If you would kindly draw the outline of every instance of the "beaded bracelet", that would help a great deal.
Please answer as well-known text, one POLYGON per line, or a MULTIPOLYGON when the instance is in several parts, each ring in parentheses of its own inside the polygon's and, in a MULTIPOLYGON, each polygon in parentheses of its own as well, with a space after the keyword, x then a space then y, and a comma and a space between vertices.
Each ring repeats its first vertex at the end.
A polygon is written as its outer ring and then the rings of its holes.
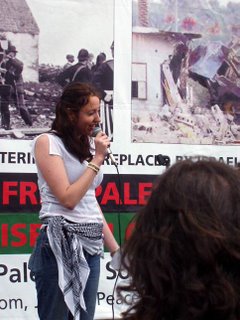
POLYGON ((99 171, 100 169, 100 167, 95 164, 91 162, 88 164, 93 167, 97 170, 99 171))
POLYGON ((89 162, 87 166, 91 169, 97 174, 100 169, 101 168, 96 165, 90 162, 90 164, 89 162))

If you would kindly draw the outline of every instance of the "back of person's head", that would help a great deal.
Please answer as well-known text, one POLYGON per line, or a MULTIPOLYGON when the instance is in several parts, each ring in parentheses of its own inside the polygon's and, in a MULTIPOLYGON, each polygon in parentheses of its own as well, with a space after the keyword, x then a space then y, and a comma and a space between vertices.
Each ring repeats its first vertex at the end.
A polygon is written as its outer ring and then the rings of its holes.
POLYGON ((145 207, 136 215, 135 228, 123 251, 123 262, 129 274, 129 284, 126 288, 118 287, 121 294, 125 291, 134 293, 138 295, 138 299, 124 315, 123 319, 152 320, 160 319, 169 320, 204 320, 208 319, 227 320, 236 320, 240 318, 240 186, 239 171, 225 164, 209 159, 195 161, 187 160, 174 164, 160 176, 145 207))
POLYGON ((69 151, 79 158, 81 162, 86 159, 89 155, 89 138, 79 133, 78 125, 79 113, 84 106, 88 103, 91 96, 96 96, 100 98, 99 94, 95 87, 90 84, 77 82, 73 82, 65 87, 59 100, 56 106, 56 115, 51 128, 53 130, 62 138, 65 145, 69 151), (79 143, 79 135, 81 140, 79 143))
POLYGON ((74 55, 70 54, 67 54, 66 57, 67 60, 72 63, 73 61, 74 63, 75 57, 74 59, 74 55))
POLYGON ((88 50, 87 50, 83 48, 84 49, 80 49, 78 53, 78 61, 80 62, 84 62, 88 61, 89 57, 89 53, 88 50))
POLYGON ((103 63, 106 59, 106 54, 103 52, 102 52, 98 54, 96 60, 96 65, 98 66, 103 63))

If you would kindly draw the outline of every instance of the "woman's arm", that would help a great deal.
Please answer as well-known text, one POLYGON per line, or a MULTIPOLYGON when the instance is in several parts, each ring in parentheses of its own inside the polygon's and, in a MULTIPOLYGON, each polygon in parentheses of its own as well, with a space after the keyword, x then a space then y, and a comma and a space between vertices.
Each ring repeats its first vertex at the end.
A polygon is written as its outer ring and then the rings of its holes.
POLYGON ((112 258, 110 264, 114 270, 120 270, 122 265, 122 260, 120 247, 114 237, 107 223, 103 214, 102 212, 103 218, 103 225, 104 243, 106 247, 107 247, 110 252, 111 258, 112 258))
MULTIPOLYGON (((63 206, 69 209, 73 209, 85 194, 92 183, 95 176, 96 176, 96 172, 90 168, 86 168, 83 174, 74 183, 70 184, 67 175, 64 164, 62 158, 56 155, 49 155, 49 139, 47 135, 43 135, 37 139, 35 147, 35 157, 36 163, 43 176, 53 193, 63 206)), ((109 141, 109 139, 104 136, 99 137, 95 138, 97 140, 96 145, 96 149, 98 151, 94 157, 91 162, 100 167, 103 162, 109 141)))
POLYGON ((99 208, 102 214, 103 218, 103 225, 104 243, 105 245, 109 251, 112 257, 116 251, 120 248, 115 238, 108 225, 100 207, 99 208))

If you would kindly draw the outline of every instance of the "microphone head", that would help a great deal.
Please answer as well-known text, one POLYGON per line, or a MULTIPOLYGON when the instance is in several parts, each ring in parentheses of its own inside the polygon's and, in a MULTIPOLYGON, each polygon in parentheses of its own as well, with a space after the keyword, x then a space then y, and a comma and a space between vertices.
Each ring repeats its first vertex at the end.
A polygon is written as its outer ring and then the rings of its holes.
POLYGON ((98 133, 102 131, 103 130, 99 127, 101 126, 96 126, 93 130, 93 132, 92 137, 96 137, 98 133))

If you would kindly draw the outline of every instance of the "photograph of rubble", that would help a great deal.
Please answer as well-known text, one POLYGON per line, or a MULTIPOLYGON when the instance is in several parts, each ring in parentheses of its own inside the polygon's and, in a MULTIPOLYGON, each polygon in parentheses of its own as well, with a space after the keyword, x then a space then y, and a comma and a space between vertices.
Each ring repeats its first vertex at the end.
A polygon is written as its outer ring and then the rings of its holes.
POLYGON ((239 21, 240 7, 240 1, 229 1, 217 0, 211 1, 171 0, 133 0, 132 39, 132 105, 131 109, 132 131, 132 142, 144 142, 174 144, 201 144, 234 145, 240 143, 240 25, 239 21))
POLYGON ((55 105, 65 85, 72 81, 83 81, 81 70, 77 68, 81 63, 88 71, 90 81, 94 83, 102 93, 101 108, 101 115, 103 122, 103 130, 107 132, 112 139, 113 132, 113 80, 114 26, 114 1, 104 0, 70 0, 1 0, 0 23, 0 139, 31 139, 36 135, 49 130, 55 115, 55 105), (108 77, 104 76, 107 68, 108 77), (105 70, 101 67, 104 62, 105 70))

